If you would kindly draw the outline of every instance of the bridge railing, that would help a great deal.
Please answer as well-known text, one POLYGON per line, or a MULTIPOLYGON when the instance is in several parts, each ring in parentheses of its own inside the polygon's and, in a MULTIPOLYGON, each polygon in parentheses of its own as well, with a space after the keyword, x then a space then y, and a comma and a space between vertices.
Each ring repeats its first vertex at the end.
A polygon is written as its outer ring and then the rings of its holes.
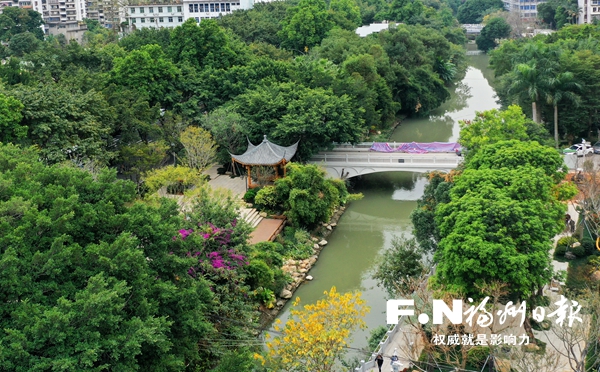
POLYGON ((403 153, 387 153, 387 154, 368 152, 356 154, 318 154, 313 156, 312 161, 315 162, 323 161, 327 163, 343 163, 347 164, 366 163, 391 163, 437 164, 457 164, 461 162, 462 158, 452 153, 448 153, 443 155, 439 155, 427 156, 403 153))

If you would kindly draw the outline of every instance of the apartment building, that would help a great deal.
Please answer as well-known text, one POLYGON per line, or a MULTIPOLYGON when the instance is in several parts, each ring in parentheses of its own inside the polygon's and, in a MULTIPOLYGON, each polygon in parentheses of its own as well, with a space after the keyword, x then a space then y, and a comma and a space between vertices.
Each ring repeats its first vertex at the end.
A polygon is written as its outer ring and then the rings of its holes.
POLYGON ((581 24, 592 23, 596 20, 600 20, 600 0, 578 0, 578 7, 581 11, 578 18, 578 23, 581 24))
POLYGON ((44 21, 48 27, 60 24, 76 24, 82 21, 86 16, 86 5, 85 0, 26 0, 31 3, 33 9, 41 14, 44 21))
POLYGON ((126 22, 132 27, 138 28, 152 27, 156 28, 165 27, 176 27, 180 25, 187 19, 192 18, 199 22, 204 19, 216 18, 222 15, 227 14, 240 9, 251 9, 253 5, 253 0, 237 0, 218 2, 207 0, 184 0, 171 4, 148 4, 130 5, 126 7, 126 22))
POLYGON ((503 0, 504 5, 506 10, 513 12, 519 13, 521 17, 524 21, 534 21, 537 17, 537 9, 538 5, 546 2, 546 0, 503 0))

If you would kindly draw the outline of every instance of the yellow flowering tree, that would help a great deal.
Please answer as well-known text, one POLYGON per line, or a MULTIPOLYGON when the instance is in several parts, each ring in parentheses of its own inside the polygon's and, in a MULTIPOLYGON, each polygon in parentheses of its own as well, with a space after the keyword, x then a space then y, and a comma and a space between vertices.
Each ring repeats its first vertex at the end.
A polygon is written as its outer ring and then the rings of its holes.
MULTIPOLYGON (((301 309, 291 309, 291 316, 283 329, 278 323, 273 327, 280 335, 267 342, 268 354, 262 361, 270 367, 277 371, 312 372, 321 372, 332 371, 335 363, 345 352, 351 333, 358 328, 362 328, 366 326, 363 318, 369 310, 361 296, 361 292, 339 294, 333 286, 330 291, 324 291, 326 297, 315 304, 306 305, 301 309)), ((299 305, 300 299, 296 297, 294 308, 299 305)), ((268 334, 267 339, 272 338, 268 334)))

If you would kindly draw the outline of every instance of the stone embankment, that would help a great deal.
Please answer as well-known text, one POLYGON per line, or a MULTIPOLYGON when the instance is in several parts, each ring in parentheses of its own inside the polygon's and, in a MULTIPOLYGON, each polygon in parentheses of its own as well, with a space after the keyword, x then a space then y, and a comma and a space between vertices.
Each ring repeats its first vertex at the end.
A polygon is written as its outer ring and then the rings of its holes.
POLYGON ((313 255, 306 259, 302 260, 297 260, 289 259, 285 261, 282 270, 292 278, 291 283, 287 284, 283 290, 278 295, 278 299, 275 307, 269 311, 269 316, 274 318, 285 304, 288 300, 292 298, 295 291, 303 282, 313 280, 313 278, 309 273, 310 269, 314 266, 318 259, 319 255, 328 243, 326 239, 333 231, 337 225, 339 219, 347 208, 343 206, 336 210, 328 223, 324 223, 311 233, 311 238, 313 242, 313 255))

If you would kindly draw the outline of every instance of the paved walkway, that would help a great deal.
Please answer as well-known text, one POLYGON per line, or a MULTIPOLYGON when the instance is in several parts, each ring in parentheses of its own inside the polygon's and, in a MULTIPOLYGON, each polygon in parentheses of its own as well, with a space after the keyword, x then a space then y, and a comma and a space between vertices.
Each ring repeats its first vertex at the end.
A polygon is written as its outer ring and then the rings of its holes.
POLYGON ((209 185, 213 188, 222 188, 226 189, 231 190, 234 196, 241 198, 247 190, 246 185, 246 177, 239 177, 231 178, 228 174, 222 175, 217 174, 217 169, 221 166, 217 165, 214 165, 206 171, 204 173, 210 176, 209 185))

